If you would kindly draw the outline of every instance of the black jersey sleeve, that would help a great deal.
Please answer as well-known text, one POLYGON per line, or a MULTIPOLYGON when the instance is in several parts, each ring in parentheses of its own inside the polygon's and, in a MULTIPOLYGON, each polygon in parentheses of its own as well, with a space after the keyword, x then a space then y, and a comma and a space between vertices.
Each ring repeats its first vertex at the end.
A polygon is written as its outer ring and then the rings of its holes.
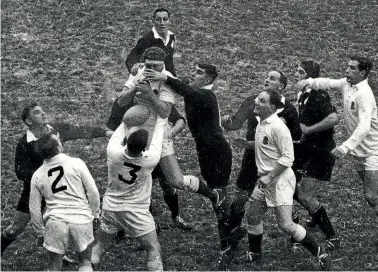
POLYGON ((52 126, 54 130, 53 132, 59 133, 60 138, 63 142, 68 140, 77 139, 90 139, 94 138, 105 137, 106 135, 106 130, 102 128, 98 127, 86 126, 75 126, 70 124, 64 123, 54 123, 56 124, 52 124, 52 126))

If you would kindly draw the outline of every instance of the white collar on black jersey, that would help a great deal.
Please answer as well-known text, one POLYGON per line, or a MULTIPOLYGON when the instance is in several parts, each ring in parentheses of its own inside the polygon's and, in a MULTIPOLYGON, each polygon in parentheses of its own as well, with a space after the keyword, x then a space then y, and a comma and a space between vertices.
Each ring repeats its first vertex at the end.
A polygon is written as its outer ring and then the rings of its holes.
MULTIPOLYGON (((28 143, 34 141, 38 140, 38 138, 28 129, 26 132, 26 140, 28 143)), ((50 132, 53 128, 49 125, 48 124, 46 125, 50 132)))
POLYGON ((209 84, 211 85, 207 85, 201 88, 202 89, 208 90, 212 90, 212 89, 214 86, 214 84, 209 84))
MULTIPOLYGON (((170 39, 170 36, 174 34, 174 33, 168 30, 167 40, 166 38, 166 40, 162 39, 164 38, 160 36, 156 30, 154 26, 152 29, 154 36, 155 39, 161 39, 164 43, 164 44, 166 47, 170 39)), ((173 43, 172 46, 173 48, 173 43)))

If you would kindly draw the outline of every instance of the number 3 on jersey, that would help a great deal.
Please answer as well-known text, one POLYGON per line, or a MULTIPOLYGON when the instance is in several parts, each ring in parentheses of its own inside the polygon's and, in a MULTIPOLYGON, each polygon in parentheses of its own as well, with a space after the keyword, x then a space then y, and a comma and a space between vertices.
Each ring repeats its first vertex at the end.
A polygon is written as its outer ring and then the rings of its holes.
POLYGON ((137 173, 141 168, 142 167, 134 164, 124 162, 124 166, 131 168, 130 172, 129 170, 129 176, 130 174, 131 178, 130 180, 125 179, 120 173, 118 176, 118 178, 123 182, 129 184, 129 185, 134 183, 137 177, 136 171, 137 173))
POLYGON ((53 193, 54 194, 67 189, 67 186, 63 186, 57 187, 58 186, 58 182, 60 181, 64 174, 64 170, 62 166, 56 166, 58 167, 51 168, 48 172, 48 176, 51 177, 53 173, 57 171, 59 172, 57 176, 53 182, 52 181, 51 189, 53 193))

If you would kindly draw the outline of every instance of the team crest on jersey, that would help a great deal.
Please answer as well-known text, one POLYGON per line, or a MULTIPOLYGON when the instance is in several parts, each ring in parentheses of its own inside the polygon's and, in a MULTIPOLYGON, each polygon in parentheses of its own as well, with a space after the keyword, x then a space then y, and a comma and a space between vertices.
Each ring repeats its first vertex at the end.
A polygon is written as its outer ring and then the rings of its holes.
POLYGON ((355 103, 353 100, 351 103, 351 107, 350 108, 351 110, 355 110, 355 103))
POLYGON ((267 145, 268 143, 268 137, 266 136, 264 136, 263 140, 263 144, 267 145))

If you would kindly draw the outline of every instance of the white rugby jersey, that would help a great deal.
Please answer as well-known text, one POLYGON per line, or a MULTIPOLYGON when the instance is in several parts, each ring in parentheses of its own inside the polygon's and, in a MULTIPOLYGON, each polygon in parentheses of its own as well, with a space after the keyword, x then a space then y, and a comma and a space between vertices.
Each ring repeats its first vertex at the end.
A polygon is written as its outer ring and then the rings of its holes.
POLYGON ((357 84, 352 86, 348 83, 346 78, 340 79, 319 78, 313 79, 307 79, 311 89, 327 89, 342 90, 343 95, 345 123, 349 137, 341 146, 349 149, 351 154, 358 157, 366 157, 372 155, 378 155, 378 119, 376 101, 373 93, 366 79, 357 84))
MULTIPOLYGON (((175 104, 175 94, 169 85, 162 81, 150 81, 150 85, 152 89, 158 91, 157 95, 158 95, 160 100, 169 103, 173 105, 175 104)), ((150 116, 149 118, 142 127, 142 128, 146 129, 149 133, 149 139, 148 144, 150 144, 156 122, 157 114, 155 108, 150 105, 148 101, 146 101, 139 99, 135 100, 140 104, 146 105, 150 110, 150 116)), ((130 89, 134 89, 138 81, 142 80, 144 78, 143 73, 146 67, 142 66, 144 67, 138 69, 138 73, 135 76, 130 73, 129 77, 124 86, 130 89)), ((175 77, 171 73, 163 69, 162 72, 164 74, 171 77, 175 77)))
POLYGON ((103 209, 111 211, 132 211, 136 209, 149 209, 152 185, 152 178, 151 173, 159 161, 161 153, 164 131, 167 124, 167 119, 163 119, 158 116, 151 143, 148 150, 142 153, 142 157, 131 157, 125 153, 125 148, 122 144, 125 131, 125 127, 120 126, 114 133, 109 141, 107 148, 108 180, 108 185, 103 200, 103 209))
POLYGON ((38 170, 33 174, 31 182, 31 189, 29 205, 32 225, 38 235, 43 235, 43 224, 41 212, 41 201, 43 196, 46 202, 46 211, 42 217, 45 221, 50 217, 69 223, 80 224, 86 224, 92 222, 93 218, 98 218, 100 213, 100 199, 98 190, 94 180, 89 171, 86 165, 81 159, 70 157, 65 154, 61 153, 50 159, 46 159, 38 170))
POLYGON ((256 128, 255 141, 255 157, 259 175, 265 175, 272 171, 278 163, 285 166, 290 167, 292 166, 294 159, 294 155, 292 138, 289 130, 283 121, 278 116, 276 112, 258 124, 256 128))

